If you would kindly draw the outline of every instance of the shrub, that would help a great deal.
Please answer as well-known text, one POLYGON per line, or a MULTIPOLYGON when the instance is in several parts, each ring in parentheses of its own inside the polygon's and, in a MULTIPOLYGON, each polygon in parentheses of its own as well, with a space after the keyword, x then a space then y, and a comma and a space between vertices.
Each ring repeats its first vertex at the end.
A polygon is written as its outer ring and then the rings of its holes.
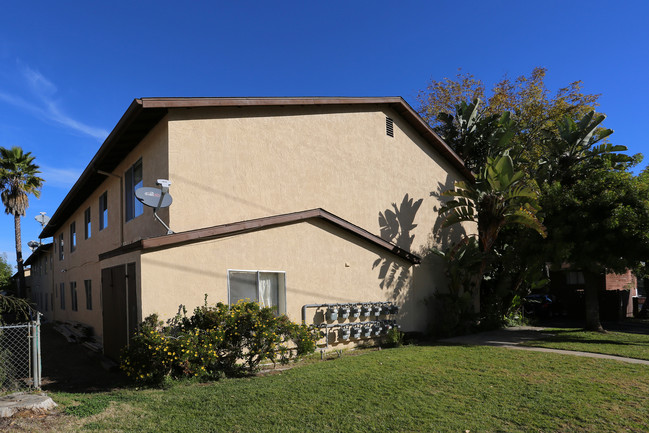
POLYGON ((202 380, 216 380, 223 376, 238 376, 255 372, 262 361, 286 363, 291 359, 314 351, 316 346, 316 336, 304 325, 297 325, 284 316, 275 316, 273 308, 263 308, 252 302, 240 302, 231 306, 219 303, 212 307, 206 305, 196 308, 192 316, 179 315, 164 326, 155 315, 147 317, 123 354, 122 367, 128 376, 138 382, 155 384, 163 381, 165 377, 196 377, 202 380))
POLYGON ((383 338, 383 347, 400 347, 403 345, 404 335, 397 327, 392 327, 383 338))

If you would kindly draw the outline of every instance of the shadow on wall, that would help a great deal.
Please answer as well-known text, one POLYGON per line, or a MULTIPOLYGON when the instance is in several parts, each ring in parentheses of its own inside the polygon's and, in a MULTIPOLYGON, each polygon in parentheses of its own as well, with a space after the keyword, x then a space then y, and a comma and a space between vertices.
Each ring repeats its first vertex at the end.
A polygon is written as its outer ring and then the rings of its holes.
MULTIPOLYGON (((393 210, 387 209, 383 212, 379 212, 380 237, 393 243, 405 251, 412 251, 412 244, 414 240, 414 235, 411 235, 411 231, 418 226, 414 222, 415 217, 424 199, 415 201, 406 194, 398 207, 395 202, 392 204, 393 210)), ((373 264, 372 269, 380 268, 378 277, 381 281, 379 285, 381 289, 392 288, 391 299, 397 299, 407 284, 410 276, 410 267, 387 255, 382 255, 373 264)))
MULTIPOLYGON (((429 255, 432 248, 436 248, 443 251, 456 244, 467 235, 466 231, 462 224, 455 224, 446 228, 442 228, 442 219, 438 217, 429 238, 427 248, 429 255)), ((454 182, 448 175, 444 183, 438 182, 436 190, 430 192, 430 196, 437 200, 442 205, 453 198, 441 196, 443 192, 454 188, 454 182)), ((435 212, 439 212, 439 207, 434 207, 435 212)))
MULTIPOLYGON (((414 246, 414 236, 410 232, 418 225, 413 223, 424 199, 415 200, 406 194, 399 206, 393 203, 392 208, 379 213, 379 222, 381 229, 381 237, 394 243, 401 248, 419 255, 422 259, 421 264, 415 266, 395 258, 391 255, 382 255, 373 263, 373 268, 379 268, 380 288, 391 291, 390 299, 401 306, 399 320, 413 329, 425 329, 436 323, 433 293, 445 292, 447 288, 446 270, 444 260, 432 251, 435 249, 446 250, 467 235, 465 227, 459 223, 447 228, 441 228, 441 219, 437 218, 425 242, 418 242, 419 246, 414 246)), ((450 198, 441 197, 441 193, 453 187, 455 179, 448 174, 444 182, 438 182, 436 190, 430 193, 431 198, 442 204, 450 198)), ((433 209, 436 213, 439 205, 433 209)))

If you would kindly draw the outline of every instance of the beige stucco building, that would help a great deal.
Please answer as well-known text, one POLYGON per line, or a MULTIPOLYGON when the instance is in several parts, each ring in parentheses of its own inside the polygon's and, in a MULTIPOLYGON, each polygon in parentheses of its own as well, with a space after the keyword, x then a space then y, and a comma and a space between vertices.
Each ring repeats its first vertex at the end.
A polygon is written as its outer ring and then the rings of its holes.
POLYGON ((422 301, 446 286, 441 263, 426 251, 458 233, 441 232, 436 226, 439 201, 435 194, 470 175, 461 161, 401 98, 384 98, 136 98, 42 231, 42 238, 53 237, 51 278, 55 319, 87 323, 103 338, 106 353, 114 357, 138 322, 153 312, 166 319, 175 315, 182 303, 189 311, 202 304, 206 293, 210 304, 250 297, 274 306, 298 322, 304 304, 339 302, 393 301, 401 307, 397 319, 404 330, 424 330, 432 314, 422 301), (171 235, 154 217, 152 208, 142 206, 132 192, 139 187, 155 187, 158 179, 170 179, 173 204, 157 213, 175 233, 171 235))

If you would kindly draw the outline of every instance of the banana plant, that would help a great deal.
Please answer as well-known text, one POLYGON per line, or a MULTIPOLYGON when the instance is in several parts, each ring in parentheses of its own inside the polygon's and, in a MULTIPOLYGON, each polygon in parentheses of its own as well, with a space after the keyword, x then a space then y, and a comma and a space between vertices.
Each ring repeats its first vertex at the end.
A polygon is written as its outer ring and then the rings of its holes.
POLYGON ((442 220, 442 228, 463 222, 476 222, 478 227, 477 235, 480 253, 480 260, 473 284, 468 288, 472 291, 480 287, 481 282, 493 257, 493 249, 501 229, 509 225, 520 225, 531 228, 543 237, 547 236, 546 228, 538 217, 539 207, 537 203, 538 193, 526 185, 523 172, 514 170, 514 164, 507 150, 495 158, 488 157, 485 167, 477 174, 475 184, 459 181, 455 183, 454 189, 443 192, 442 196, 452 197, 438 211, 442 220))
POLYGON ((469 104, 463 101, 455 107, 455 116, 441 111, 437 118, 442 124, 435 130, 463 159, 468 169, 475 170, 484 165, 488 156, 500 153, 509 146, 514 134, 514 122, 509 112, 493 115, 485 115, 480 106, 482 102, 479 98, 469 104))
POLYGON ((618 152, 626 151, 628 147, 621 145, 615 145, 606 142, 600 143, 612 134, 613 130, 604 128, 600 126, 607 116, 590 111, 579 122, 566 115, 557 122, 558 136, 549 131, 545 133, 545 144, 547 148, 547 152, 540 162, 537 181, 559 181, 563 183, 570 183, 576 169, 585 162, 596 160, 606 163, 611 169, 620 170, 627 168, 629 164, 633 163, 634 158, 618 152))
POLYGON ((526 226, 534 230, 544 237, 547 235, 546 229, 537 215, 540 209, 537 203, 538 193, 526 185, 523 172, 514 170, 514 164, 507 150, 495 158, 488 157, 486 166, 477 174, 475 184, 460 181, 456 182, 454 189, 443 192, 442 196, 453 197, 440 208, 439 213, 442 218, 442 228, 462 222, 477 222, 478 228, 478 238, 482 252, 487 254, 491 251, 501 229, 506 225, 515 224, 526 226))

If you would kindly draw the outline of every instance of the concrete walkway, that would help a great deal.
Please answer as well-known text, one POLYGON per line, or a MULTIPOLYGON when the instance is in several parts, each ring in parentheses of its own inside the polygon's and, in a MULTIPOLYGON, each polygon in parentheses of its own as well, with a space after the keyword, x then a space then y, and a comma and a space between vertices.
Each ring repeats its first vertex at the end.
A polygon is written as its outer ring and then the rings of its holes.
POLYGON ((480 345, 502 347, 511 349, 563 354, 569 355, 613 360, 630 363, 638 364, 649 365, 649 361, 631 358, 587 352, 574 351, 555 349, 523 346, 520 344, 529 341, 538 340, 552 335, 547 328, 542 327, 520 326, 491 331, 439 340, 438 342, 446 344, 471 345, 480 345))

